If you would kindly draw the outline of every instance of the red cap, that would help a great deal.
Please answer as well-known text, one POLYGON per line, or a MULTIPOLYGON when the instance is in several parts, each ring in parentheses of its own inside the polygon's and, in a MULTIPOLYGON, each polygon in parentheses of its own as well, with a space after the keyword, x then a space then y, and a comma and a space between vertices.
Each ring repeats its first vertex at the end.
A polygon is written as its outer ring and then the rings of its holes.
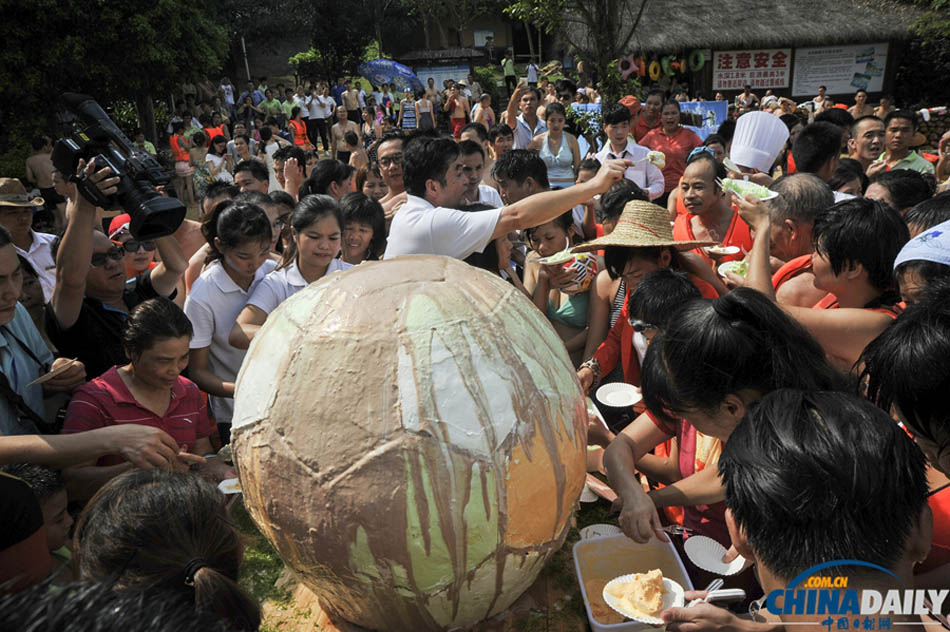
POLYGON ((109 228, 109 235, 110 239, 115 238, 118 233, 123 229, 127 230, 131 220, 130 214, 124 213, 114 217, 110 223, 109 228))
POLYGON ((632 116, 636 116, 640 112, 641 108, 641 103, 638 98, 632 95, 628 95, 619 100, 619 103, 625 106, 629 109, 632 116))

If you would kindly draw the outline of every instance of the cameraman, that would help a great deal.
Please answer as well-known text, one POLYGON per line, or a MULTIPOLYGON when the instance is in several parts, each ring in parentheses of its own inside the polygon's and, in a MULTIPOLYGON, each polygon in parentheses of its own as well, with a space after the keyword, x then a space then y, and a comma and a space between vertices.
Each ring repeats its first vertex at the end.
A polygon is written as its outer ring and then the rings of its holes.
MULTIPOLYGON (((96 208, 80 194, 74 185, 70 185, 67 215, 71 218, 59 243, 53 243, 53 255, 56 260, 56 284, 46 314, 47 332, 51 341, 65 357, 77 357, 85 364, 87 376, 93 379, 114 365, 127 363, 121 340, 121 331, 129 310, 145 300, 159 296, 171 297, 188 264, 180 246, 173 236, 166 236, 155 240, 161 261, 154 269, 146 271, 134 284, 126 284, 123 260, 125 251, 97 229, 96 208)), ((110 196, 116 193, 120 177, 112 176, 110 168, 96 169, 95 164, 80 161, 78 171, 95 183, 103 194, 110 196)))

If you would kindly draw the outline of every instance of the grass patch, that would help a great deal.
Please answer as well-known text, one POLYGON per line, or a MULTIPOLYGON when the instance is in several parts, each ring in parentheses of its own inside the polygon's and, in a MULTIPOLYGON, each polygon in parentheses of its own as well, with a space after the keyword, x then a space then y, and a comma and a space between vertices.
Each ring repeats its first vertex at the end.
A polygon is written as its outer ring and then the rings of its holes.
POLYGON ((289 601, 289 593, 274 586, 284 568, 284 564, 273 547, 254 525, 242 502, 238 500, 231 509, 231 517, 236 527, 243 534, 245 543, 244 558, 239 575, 239 584, 259 602, 269 599, 277 601, 289 601))

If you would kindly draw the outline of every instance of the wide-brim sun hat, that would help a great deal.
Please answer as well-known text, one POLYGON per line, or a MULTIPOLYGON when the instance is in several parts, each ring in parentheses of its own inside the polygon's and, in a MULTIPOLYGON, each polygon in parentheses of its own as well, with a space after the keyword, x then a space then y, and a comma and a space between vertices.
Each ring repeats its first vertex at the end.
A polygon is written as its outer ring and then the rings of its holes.
POLYGON ((46 203, 42 197, 36 197, 30 198, 28 192, 19 179, 13 178, 0 178, 0 206, 28 207, 35 208, 41 207, 46 203))
POLYGON ((680 241, 674 239, 668 211, 654 203, 638 200, 634 200, 627 203, 613 231, 609 234, 572 248, 572 253, 588 252, 609 247, 673 247, 679 250, 689 250, 700 247, 716 245, 717 242, 696 240, 680 241))

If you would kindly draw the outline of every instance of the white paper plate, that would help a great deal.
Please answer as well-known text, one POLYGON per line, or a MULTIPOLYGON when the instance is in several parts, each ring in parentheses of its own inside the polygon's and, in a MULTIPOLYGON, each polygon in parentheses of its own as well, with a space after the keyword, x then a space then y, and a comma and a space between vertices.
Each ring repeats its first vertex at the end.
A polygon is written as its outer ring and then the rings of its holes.
POLYGON ((225 494, 235 494, 242 493, 239 478, 230 478, 221 481, 218 486, 219 491, 225 494))
POLYGON ((740 180, 729 178, 724 178, 722 186, 724 190, 733 192, 742 197, 748 195, 752 195, 764 201, 772 199, 778 196, 778 193, 771 190, 763 186, 747 180, 740 180))
POLYGON ((599 496, 595 493, 585 484, 582 490, 579 500, 583 503, 588 503, 595 502, 599 500, 599 496))
POLYGON ((610 407, 625 407, 632 406, 642 399, 642 395, 639 388, 629 384, 617 382, 603 385, 596 392, 596 396, 599 401, 610 407))
POLYGON ((745 262, 737 261, 728 261, 719 265, 717 269, 720 276, 724 277, 725 279, 727 271, 741 277, 745 277, 747 273, 747 266, 745 272, 742 272, 741 269, 745 262))
POLYGON ((725 547, 709 537, 699 535, 687 538, 684 544, 684 549, 689 559, 698 567, 708 572, 724 576, 730 576, 742 571, 746 564, 745 558, 740 555, 729 564, 723 563, 722 558, 726 551, 725 547))
MULTIPOLYGON (((608 588, 617 583, 633 581, 635 574, 628 574, 613 579, 604 586, 603 593, 603 598, 607 605, 620 614, 632 620, 656 626, 666 624, 661 618, 649 616, 639 613, 626 611, 620 606, 620 602, 608 593, 608 588)), ((685 602, 685 593, 683 587, 676 582, 664 577, 663 581, 665 592, 662 598, 662 610, 674 607, 683 607, 685 602)))
POLYGON ((737 246, 724 246, 718 245, 716 246, 708 247, 707 250, 710 254, 713 254, 719 256, 727 256, 737 254, 740 252, 740 248, 737 246))
POLYGON ((585 527, 579 531, 580 537, 582 540, 597 537, 611 536, 620 534, 623 531, 616 525, 602 523, 600 524, 595 524, 585 527))

